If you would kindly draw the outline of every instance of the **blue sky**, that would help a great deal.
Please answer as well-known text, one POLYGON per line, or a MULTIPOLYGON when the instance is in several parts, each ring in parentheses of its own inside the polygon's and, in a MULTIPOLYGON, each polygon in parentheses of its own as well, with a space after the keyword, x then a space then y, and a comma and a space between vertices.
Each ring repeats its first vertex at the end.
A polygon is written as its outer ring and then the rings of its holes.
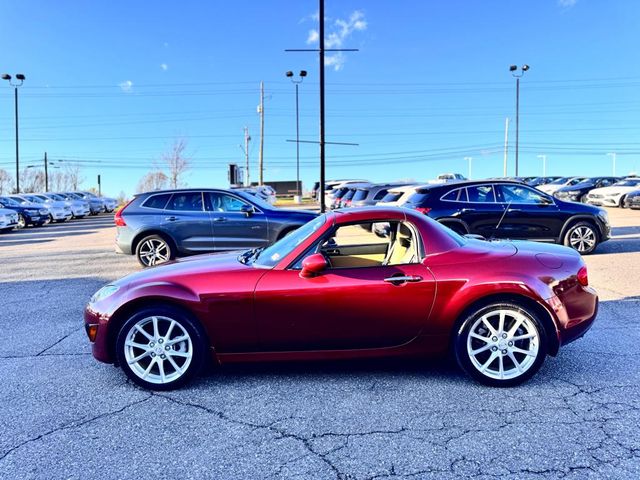
MULTIPOLYGON (((327 67, 327 141, 357 142, 360 146, 327 146, 327 178, 359 177, 375 181, 430 178, 443 171, 468 172, 465 157, 473 157, 473 178, 502 175, 505 117, 515 117, 515 83, 508 70, 511 63, 532 65, 521 83, 520 174, 542 174, 540 155, 547 155, 547 174, 611 174, 610 152, 617 152, 617 174, 640 169, 640 64, 638 59, 640 3, 633 0, 602 2, 584 0, 476 1, 326 1, 327 33, 335 44, 361 50, 332 60, 327 67)), ((91 187, 100 172, 106 194, 132 193, 140 177, 157 163, 176 137, 187 137, 193 167, 185 179, 189 186, 226 186, 226 164, 243 162, 243 126, 250 127, 252 179, 257 179, 259 82, 265 81, 265 180, 295 179, 295 145, 285 141, 295 137, 294 88, 283 72, 304 69, 310 73, 300 88, 301 138, 316 141, 318 129, 318 63, 316 53, 284 53, 285 48, 312 48, 317 1, 120 1, 25 1, 0 3, 1 72, 26 74, 27 80, 20 91, 22 165, 37 164, 46 150, 50 158, 81 166, 85 187, 91 187)), ((5 81, 0 86, 0 167, 14 172, 13 93, 5 81)), ((301 145, 302 178, 308 188, 318 177, 318 145, 301 145)), ((513 174, 515 122, 510 125, 509 174, 513 174)))

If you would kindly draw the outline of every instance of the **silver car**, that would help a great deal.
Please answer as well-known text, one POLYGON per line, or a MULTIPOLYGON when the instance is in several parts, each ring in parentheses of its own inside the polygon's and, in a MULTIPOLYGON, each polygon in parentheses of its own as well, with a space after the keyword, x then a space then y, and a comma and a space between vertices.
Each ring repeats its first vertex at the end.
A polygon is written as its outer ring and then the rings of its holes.
POLYGON ((118 207, 118 202, 116 199, 108 197, 100 196, 88 191, 77 191, 76 194, 79 195, 88 200, 93 199, 97 199, 101 201, 103 209, 102 210, 103 212, 110 213, 114 211, 118 207))
POLYGON ((64 222, 72 217, 71 208, 65 205, 65 202, 52 200, 40 194, 19 194, 10 196, 17 201, 21 202, 27 202, 37 204, 42 208, 46 209, 50 222, 64 222))
POLYGON ((7 232, 12 230, 17 227, 18 223, 18 214, 13 210, 8 209, 0 208, 0 232, 7 232))
POLYGON ((41 194, 53 200, 62 201, 67 202, 67 205, 70 206, 72 214, 72 218, 82 218, 90 214, 90 210, 89 203, 82 200, 78 200, 64 194, 54 193, 45 193, 41 194))

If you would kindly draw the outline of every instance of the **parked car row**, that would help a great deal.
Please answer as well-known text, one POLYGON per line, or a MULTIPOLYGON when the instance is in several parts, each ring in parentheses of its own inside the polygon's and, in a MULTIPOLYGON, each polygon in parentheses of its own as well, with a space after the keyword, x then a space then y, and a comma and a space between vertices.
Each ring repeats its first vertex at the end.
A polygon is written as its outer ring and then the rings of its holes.
POLYGON ((78 191, 79 192, 37 193, 14 194, 0 197, 0 231, 6 232, 16 228, 20 229, 30 226, 40 226, 52 222, 64 222, 73 218, 82 218, 88 215, 96 215, 102 212, 110 213, 114 211, 117 206, 117 201, 111 198, 100 197, 90 192, 78 191))
MULTIPOLYGON (((606 177, 599 177, 595 179, 556 177, 548 180, 536 182, 538 187, 527 185, 523 179, 508 180, 496 179, 477 181, 455 181, 443 183, 426 183, 409 185, 375 184, 358 181, 345 182, 332 186, 329 205, 333 208, 348 208, 354 205, 353 198, 371 198, 372 193, 386 192, 379 200, 366 204, 384 206, 399 206, 415 210, 436 220, 462 235, 478 235, 488 239, 502 239, 525 240, 562 244, 573 248, 582 254, 589 254, 610 237, 610 227, 606 211, 586 202, 579 203, 581 196, 563 197, 565 189, 581 190, 584 185, 602 186, 614 184, 617 179, 606 177), (552 195, 542 190, 543 186, 552 191, 556 186, 561 187, 552 195)), ((375 225, 373 230, 380 235, 386 235, 385 225, 375 225)), ((632 183, 640 180, 627 180, 632 183)))

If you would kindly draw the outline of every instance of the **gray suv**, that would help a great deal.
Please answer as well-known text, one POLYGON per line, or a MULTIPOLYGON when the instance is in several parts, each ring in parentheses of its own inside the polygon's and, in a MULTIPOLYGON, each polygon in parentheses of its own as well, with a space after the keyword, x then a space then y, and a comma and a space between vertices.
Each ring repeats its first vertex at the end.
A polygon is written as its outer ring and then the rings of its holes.
POLYGON ((138 195, 128 204, 116 213, 114 218, 117 226, 116 251, 125 254, 135 254, 140 264, 146 267, 166 262, 176 257, 208 252, 251 249, 267 246, 316 217, 315 213, 302 210, 287 210, 274 207, 257 197, 243 191, 215 189, 185 189, 179 190, 150 192, 138 195))

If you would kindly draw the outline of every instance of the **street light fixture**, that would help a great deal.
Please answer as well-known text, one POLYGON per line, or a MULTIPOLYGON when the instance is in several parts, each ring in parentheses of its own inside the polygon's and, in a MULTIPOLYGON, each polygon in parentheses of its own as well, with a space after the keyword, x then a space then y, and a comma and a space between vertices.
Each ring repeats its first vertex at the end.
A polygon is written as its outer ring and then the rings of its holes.
POLYGON ((23 83, 26 78, 24 74, 16 74, 15 77, 18 82, 14 83, 11 75, 4 73, 1 78, 8 81, 10 85, 14 87, 15 111, 15 139, 16 161, 16 193, 20 193, 19 174, 19 141, 18 102, 18 89, 23 83))
POLYGON ((517 177, 519 174, 519 101, 520 79, 524 74, 524 73, 530 69, 530 65, 525 64, 520 68, 520 72, 518 74, 519 67, 516 65, 510 65, 509 70, 516 79, 516 134, 515 157, 515 176, 517 177))
POLYGON ((296 112, 296 193, 299 197, 301 193, 300 188, 299 149, 300 142, 299 137, 299 85, 307 75, 307 71, 301 70, 299 73, 299 79, 295 79, 293 71, 288 71, 284 74, 295 84, 296 112))

